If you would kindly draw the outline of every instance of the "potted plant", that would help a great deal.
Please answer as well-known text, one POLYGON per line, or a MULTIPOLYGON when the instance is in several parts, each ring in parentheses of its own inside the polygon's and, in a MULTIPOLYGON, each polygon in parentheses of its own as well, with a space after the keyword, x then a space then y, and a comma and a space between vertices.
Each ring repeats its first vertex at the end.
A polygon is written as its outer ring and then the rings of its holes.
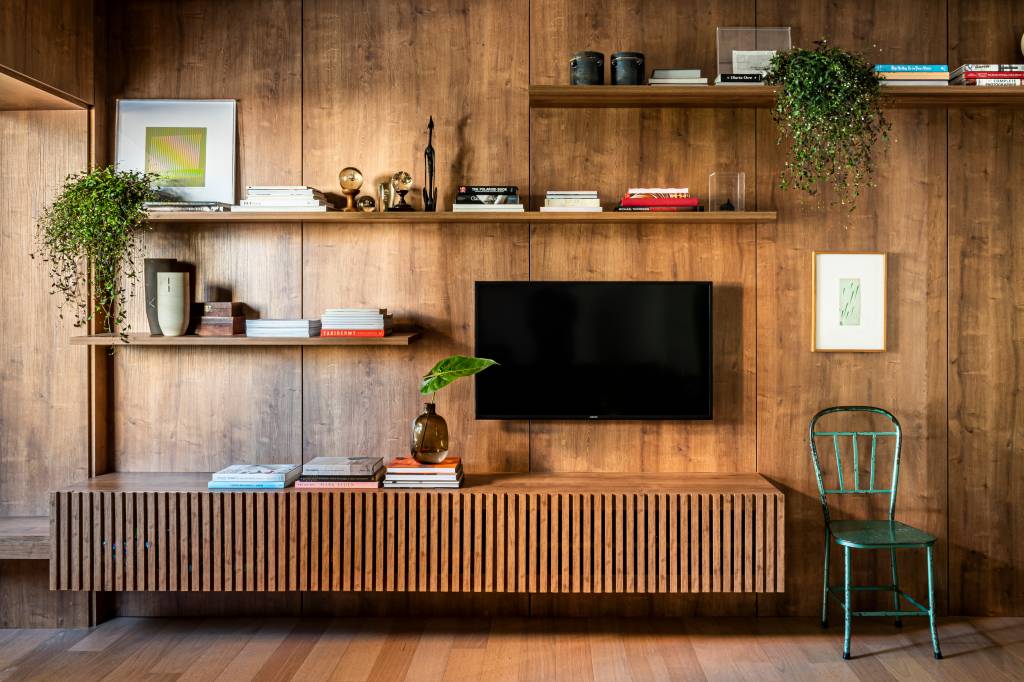
POLYGON ((55 201, 43 212, 38 222, 37 251, 32 256, 39 256, 48 264, 52 293, 61 297, 60 310, 69 305, 74 309, 76 327, 84 326, 93 319, 101 320, 103 330, 108 333, 118 332, 125 342, 130 326, 127 319, 127 298, 134 293, 137 276, 135 266, 140 247, 139 236, 148 226, 144 203, 157 197, 151 185, 155 175, 131 171, 119 171, 109 166, 67 176, 55 201))
POLYGON ((779 143, 787 139, 790 144, 780 184, 783 189, 794 188, 815 196, 823 184, 831 185, 837 194, 837 203, 853 211, 862 188, 872 185, 871 177, 874 171, 872 150, 879 137, 887 141, 890 125, 881 108, 881 86, 872 66, 863 57, 829 45, 823 40, 815 43, 815 49, 795 49, 777 53, 772 59, 765 79, 768 84, 781 86, 772 116, 780 128, 779 143))
POLYGON ((411 455, 420 463, 441 463, 447 456, 449 439, 446 421, 436 411, 435 397, 437 391, 447 386, 460 378, 471 376, 498 363, 491 359, 454 355, 439 361, 422 379, 420 387, 420 395, 430 395, 429 402, 424 403, 424 412, 413 421, 412 428, 411 455))

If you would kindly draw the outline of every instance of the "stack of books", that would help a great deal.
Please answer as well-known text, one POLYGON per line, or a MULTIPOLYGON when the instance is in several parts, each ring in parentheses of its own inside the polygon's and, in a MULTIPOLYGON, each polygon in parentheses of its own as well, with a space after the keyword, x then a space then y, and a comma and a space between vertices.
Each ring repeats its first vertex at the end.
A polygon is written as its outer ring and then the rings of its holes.
POLYGON ((200 319, 195 332, 197 336, 230 336, 245 333, 245 320, 242 309, 243 304, 236 302, 202 302, 193 304, 194 314, 200 319))
POLYGON ((1024 64, 964 64, 955 70, 951 75, 951 82, 955 85, 978 86, 1019 86, 1024 85, 1024 64))
POLYGON ((602 212, 598 191, 594 191, 547 191, 544 204, 540 209, 541 212, 602 212))
POLYGON ((437 464, 423 464, 409 457, 395 459, 387 467, 384 483, 384 488, 460 488, 463 481, 463 469, 460 457, 449 457, 437 464))
POLYGON ((654 69, 650 78, 648 84, 653 86, 678 85, 694 86, 707 85, 709 80, 705 77, 701 77, 701 73, 700 69, 654 69))
POLYGON ((876 64, 874 70, 884 86, 947 86, 950 76, 948 65, 942 64, 876 64))
POLYGON ((616 210, 624 212, 673 212, 700 211, 699 200, 694 197, 690 197, 688 188, 630 188, 623 197, 616 210))
POLYGON ((380 487, 384 472, 382 457, 318 457, 305 464, 302 468, 302 472, 294 486, 298 489, 371 489, 380 487))
POLYGON ((392 315, 388 314, 386 308, 335 308, 326 310, 322 315, 320 337, 352 337, 363 338, 382 337, 390 335, 393 330, 393 320, 392 315))
POLYGON ((230 204, 212 201, 150 201, 148 202, 143 202, 143 208, 149 212, 221 212, 229 210, 231 208, 230 204))
POLYGON ((257 186, 247 186, 247 197, 241 201, 240 205, 231 207, 231 212, 324 212, 333 208, 320 191, 308 186, 257 186))
POLYGON ((276 320, 266 319, 259 319, 255 320, 246 320, 246 335, 250 337, 271 338, 301 338, 320 336, 321 326, 320 320, 292 319, 280 319, 276 320))
POLYGON ((519 200, 518 187, 514 186, 480 185, 481 186, 460 186, 453 209, 454 212, 521 212, 525 209, 519 200))
POLYGON ((301 465, 291 464, 266 464, 262 465, 236 464, 227 467, 213 474, 208 484, 209 490, 256 489, 281 489, 291 486, 298 478, 301 472, 301 465))

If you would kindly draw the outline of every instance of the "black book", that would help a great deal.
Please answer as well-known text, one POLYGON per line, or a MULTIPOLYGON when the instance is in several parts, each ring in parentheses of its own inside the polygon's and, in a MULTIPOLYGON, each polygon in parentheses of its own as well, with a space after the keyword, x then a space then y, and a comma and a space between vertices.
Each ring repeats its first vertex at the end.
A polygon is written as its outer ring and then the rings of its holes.
POLYGON ((363 482, 383 479, 384 469, 382 468, 373 474, 365 475, 303 475, 299 477, 298 481, 315 482, 363 482))
POLYGON ((458 191, 461 194, 491 194, 518 195, 518 186, 459 186, 458 191))
POLYGON ((721 74, 720 79, 720 83, 762 83, 764 79, 764 74, 721 74))

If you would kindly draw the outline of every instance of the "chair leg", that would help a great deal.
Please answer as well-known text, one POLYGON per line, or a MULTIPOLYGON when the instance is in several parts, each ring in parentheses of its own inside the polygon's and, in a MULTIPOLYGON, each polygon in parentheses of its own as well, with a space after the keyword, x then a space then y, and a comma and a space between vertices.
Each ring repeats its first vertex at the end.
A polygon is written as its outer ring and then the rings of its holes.
POLYGON ((850 659, 851 619, 852 604, 851 599, 851 550, 849 546, 844 546, 844 630, 843 659, 850 659))
MULTIPOLYGON (((899 585, 897 565, 896 552, 895 548, 890 548, 892 580, 894 590, 893 595, 894 611, 901 611, 901 601, 899 593, 899 585)), ((895 625, 898 628, 902 627, 902 621, 900 616, 896 616, 895 625)))
POLYGON ((821 621, 821 627, 824 629, 828 627, 828 612, 829 590, 830 548, 831 542, 829 530, 826 527, 825 534, 824 561, 823 597, 821 621))
POLYGON ((933 568, 933 546, 929 545, 926 549, 927 555, 928 608, 928 612, 930 624, 930 630, 933 649, 933 654, 935 659, 941 659, 942 657, 937 633, 935 611, 934 587, 933 568))

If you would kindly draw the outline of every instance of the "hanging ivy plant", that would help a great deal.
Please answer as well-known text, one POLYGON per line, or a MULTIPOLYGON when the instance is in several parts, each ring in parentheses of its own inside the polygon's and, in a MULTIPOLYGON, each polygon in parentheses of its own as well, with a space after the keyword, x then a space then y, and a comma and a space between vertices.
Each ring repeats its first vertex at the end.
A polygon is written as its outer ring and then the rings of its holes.
POLYGON ((773 114, 780 131, 779 142, 789 141, 788 156, 781 174, 781 188, 802 190, 813 196, 825 185, 831 185, 837 194, 837 203, 853 211, 862 189, 873 185, 873 149, 879 138, 887 140, 891 125, 881 109, 881 85, 871 66, 863 57, 829 45, 824 40, 816 42, 814 49, 795 49, 775 54, 765 78, 768 84, 781 86, 773 114))
POLYGON ((48 265, 52 293, 61 297, 60 309, 70 305, 74 310, 76 328, 100 315, 107 333, 118 331, 126 341, 130 325, 127 320, 127 298, 133 293, 137 276, 135 265, 139 252, 139 234, 148 227, 143 203, 157 198, 151 185, 155 175, 130 171, 117 171, 112 165, 87 172, 68 176, 56 199, 43 213, 38 222, 37 251, 32 256, 38 256, 48 265))

